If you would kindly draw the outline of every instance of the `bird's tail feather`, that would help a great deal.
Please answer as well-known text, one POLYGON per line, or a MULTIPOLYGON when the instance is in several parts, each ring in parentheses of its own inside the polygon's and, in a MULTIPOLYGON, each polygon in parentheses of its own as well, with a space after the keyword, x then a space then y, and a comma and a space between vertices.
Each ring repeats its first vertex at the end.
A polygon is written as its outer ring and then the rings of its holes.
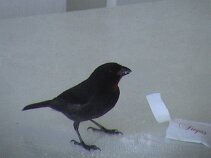
POLYGON ((51 100, 49 100, 41 102, 28 105, 23 108, 22 111, 33 109, 39 108, 48 107, 50 106, 51 100))

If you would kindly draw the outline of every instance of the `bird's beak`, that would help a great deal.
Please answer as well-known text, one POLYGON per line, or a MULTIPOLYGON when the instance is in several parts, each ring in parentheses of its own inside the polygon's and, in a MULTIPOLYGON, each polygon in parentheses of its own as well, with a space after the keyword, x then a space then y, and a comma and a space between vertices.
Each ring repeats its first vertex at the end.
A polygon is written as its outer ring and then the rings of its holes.
POLYGON ((122 67, 118 73, 118 75, 123 76, 124 76, 132 72, 129 68, 122 66, 122 67))

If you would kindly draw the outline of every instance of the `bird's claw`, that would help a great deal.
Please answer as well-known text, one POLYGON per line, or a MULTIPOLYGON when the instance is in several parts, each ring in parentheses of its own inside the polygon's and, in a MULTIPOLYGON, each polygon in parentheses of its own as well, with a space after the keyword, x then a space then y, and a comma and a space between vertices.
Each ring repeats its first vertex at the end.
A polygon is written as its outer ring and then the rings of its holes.
POLYGON ((110 134, 114 134, 123 135, 123 133, 122 132, 117 130, 118 129, 113 129, 106 131, 110 134))
POLYGON ((93 131, 98 131, 99 132, 103 130, 96 128, 92 127, 88 127, 87 130, 91 130, 90 129, 93 131))
POLYGON ((78 142, 74 140, 71 140, 71 142, 72 142, 76 145, 82 146, 83 148, 90 151, 91 150, 100 150, 100 151, 102 150, 98 147, 94 145, 88 145, 83 142, 78 142))
POLYGON ((91 129, 91 130, 99 132, 103 132, 109 134, 113 134, 122 135, 124 134, 116 129, 110 129, 102 128, 98 129, 93 127, 88 127, 87 130, 91 129))

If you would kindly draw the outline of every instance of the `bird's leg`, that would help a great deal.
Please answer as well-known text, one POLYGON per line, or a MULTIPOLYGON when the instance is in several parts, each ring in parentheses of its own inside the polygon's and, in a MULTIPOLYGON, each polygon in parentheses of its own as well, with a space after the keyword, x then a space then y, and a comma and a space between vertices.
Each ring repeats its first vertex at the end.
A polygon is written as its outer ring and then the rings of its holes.
POLYGON ((93 120, 89 120, 92 122, 100 128, 101 129, 99 129, 92 127, 88 127, 87 130, 91 129, 91 130, 95 131, 104 132, 108 134, 119 134, 123 135, 124 134, 116 129, 107 129, 95 121, 93 120))
POLYGON ((71 140, 71 143, 72 141, 75 145, 79 145, 83 147, 84 149, 89 150, 93 149, 94 150, 99 150, 101 149, 94 145, 89 145, 85 144, 81 137, 81 136, 78 129, 79 127, 80 122, 74 122, 74 124, 73 125, 76 132, 79 138, 80 142, 78 142, 75 140, 71 140))

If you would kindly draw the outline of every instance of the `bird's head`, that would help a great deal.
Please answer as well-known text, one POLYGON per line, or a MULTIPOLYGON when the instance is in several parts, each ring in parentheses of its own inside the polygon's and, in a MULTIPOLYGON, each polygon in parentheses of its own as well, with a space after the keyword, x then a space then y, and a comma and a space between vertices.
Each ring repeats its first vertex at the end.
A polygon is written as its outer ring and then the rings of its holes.
POLYGON ((116 63, 106 63, 96 68, 92 74, 91 74, 90 78, 96 79, 95 80, 95 82, 101 86, 117 86, 121 78, 126 75, 130 73, 131 71, 130 69, 126 67, 116 63))

